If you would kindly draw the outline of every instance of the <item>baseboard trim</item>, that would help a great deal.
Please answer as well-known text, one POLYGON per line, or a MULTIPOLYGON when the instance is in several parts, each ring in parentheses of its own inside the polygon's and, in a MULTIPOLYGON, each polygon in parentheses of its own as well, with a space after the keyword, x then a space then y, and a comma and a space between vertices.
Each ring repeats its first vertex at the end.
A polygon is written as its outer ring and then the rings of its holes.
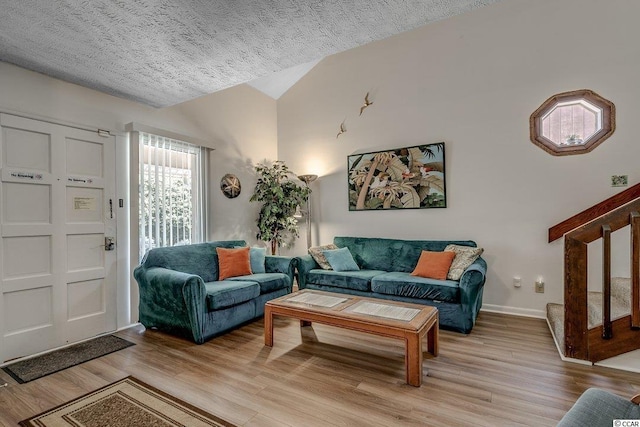
POLYGON ((636 373, 640 373, 640 365, 638 362, 638 356, 640 356, 640 350, 634 350, 634 351, 627 353, 608 359, 594 363, 594 365, 599 366, 627 371, 636 373), (632 360, 624 360, 630 358, 632 360))
POLYGON ((553 329, 550 324, 549 320, 546 319, 547 324, 553 339, 555 345, 559 355, 562 361, 568 362, 585 365, 593 365, 593 363, 589 361, 585 360, 566 357, 561 349, 556 336, 553 329))
POLYGON ((138 322, 136 322, 119 328, 114 332, 119 332, 139 325, 141 324, 138 322))
POLYGON ((504 306, 489 304, 483 304, 481 311, 505 314, 517 316, 544 319, 546 318, 546 314, 543 310, 527 309, 515 307, 508 306, 504 306))

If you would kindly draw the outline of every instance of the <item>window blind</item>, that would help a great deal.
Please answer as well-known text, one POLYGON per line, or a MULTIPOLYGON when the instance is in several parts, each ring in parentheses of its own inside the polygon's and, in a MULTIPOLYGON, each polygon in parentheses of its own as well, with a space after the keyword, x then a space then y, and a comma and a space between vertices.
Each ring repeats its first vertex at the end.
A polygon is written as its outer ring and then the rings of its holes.
POLYGON ((140 228, 139 232, 140 240, 140 258, 151 248, 197 243, 204 240, 206 225, 206 201, 207 149, 181 141, 147 133, 139 132, 139 160, 140 228))

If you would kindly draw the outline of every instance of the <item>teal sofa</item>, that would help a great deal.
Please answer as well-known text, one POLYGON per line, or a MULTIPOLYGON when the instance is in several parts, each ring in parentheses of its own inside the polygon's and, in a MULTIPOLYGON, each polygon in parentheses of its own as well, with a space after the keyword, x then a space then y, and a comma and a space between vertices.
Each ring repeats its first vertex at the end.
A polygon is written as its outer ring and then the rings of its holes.
POLYGON ((564 416, 556 427, 601 427, 624 426, 636 426, 638 424, 630 420, 640 420, 640 395, 635 396, 630 400, 624 398, 602 389, 594 388, 589 388, 581 395, 572 407, 564 416), (629 420, 624 424, 621 420, 629 420))
POLYGON ((153 328, 188 338, 200 344, 207 340, 263 315, 266 301, 291 293, 296 261, 291 257, 265 256, 265 272, 245 276, 233 277, 218 281, 218 258, 215 247, 232 248, 246 245, 246 241, 234 240, 150 249, 134 272, 134 276, 139 286, 139 321, 147 328, 153 328))
POLYGON ((448 244, 476 247, 476 243, 472 241, 418 240, 407 240, 355 237, 335 237, 333 243, 339 248, 347 247, 360 269, 359 271, 344 271, 322 270, 311 255, 297 257, 298 285, 300 289, 311 289, 429 305, 438 308, 440 328, 466 333, 472 330, 482 304, 482 298, 487 266, 485 260, 479 257, 466 269, 458 281, 430 279, 411 275, 423 250, 432 251, 443 251, 448 244))

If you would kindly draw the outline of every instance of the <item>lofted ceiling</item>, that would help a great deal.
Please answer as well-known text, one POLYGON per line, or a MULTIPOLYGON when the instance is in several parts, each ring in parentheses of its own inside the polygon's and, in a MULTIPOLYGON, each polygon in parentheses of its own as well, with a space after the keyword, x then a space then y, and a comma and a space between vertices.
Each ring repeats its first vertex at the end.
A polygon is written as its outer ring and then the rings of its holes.
POLYGON ((324 57, 486 5, 499 0, 172 0, 0 0, 0 60, 103 92, 156 107, 169 106, 246 82, 276 98, 324 57))

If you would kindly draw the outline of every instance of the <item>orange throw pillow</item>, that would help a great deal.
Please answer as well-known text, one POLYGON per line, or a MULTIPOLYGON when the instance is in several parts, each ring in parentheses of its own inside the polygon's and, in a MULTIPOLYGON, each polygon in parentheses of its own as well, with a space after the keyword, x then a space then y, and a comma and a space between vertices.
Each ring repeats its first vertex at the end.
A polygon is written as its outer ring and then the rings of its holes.
POLYGON ((239 249, 215 248, 218 256, 219 278, 220 281, 230 277, 242 276, 247 275, 251 275, 252 271, 250 265, 250 247, 237 248, 239 249))
POLYGON ((416 276, 441 280, 446 280, 449 269, 455 256, 455 252, 451 251, 435 252, 423 250, 416 266, 414 270, 411 274, 412 276, 416 276))

